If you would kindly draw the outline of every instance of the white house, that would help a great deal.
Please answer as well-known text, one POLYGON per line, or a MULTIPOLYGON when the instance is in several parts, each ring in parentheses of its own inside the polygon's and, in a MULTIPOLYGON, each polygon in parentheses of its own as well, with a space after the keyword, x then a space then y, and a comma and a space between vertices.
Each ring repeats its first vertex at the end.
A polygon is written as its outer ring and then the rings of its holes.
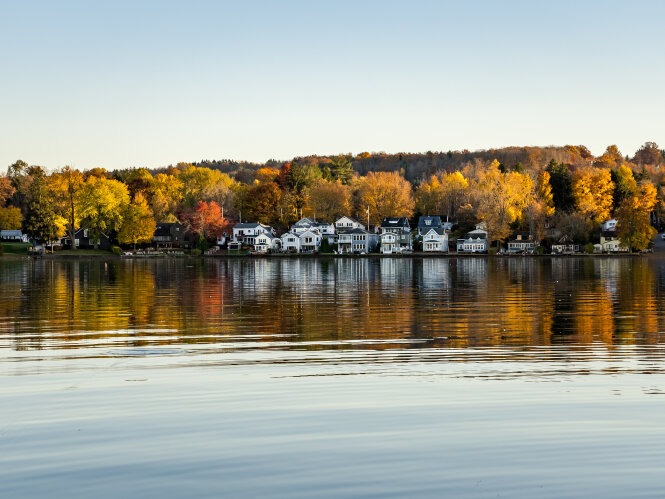
POLYGON ((290 232, 295 234, 299 234, 306 231, 311 229, 317 222, 313 219, 306 216, 297 222, 290 228, 290 232))
POLYGON ((263 233, 273 234, 274 232, 273 228, 269 226, 256 222, 252 223, 238 223, 233 228, 233 241, 252 246, 255 244, 255 237, 263 233))
POLYGON ((485 223, 476 224, 476 229, 467 233, 464 239, 457 239, 457 251, 461 253, 465 252, 478 253, 484 253, 488 251, 489 245, 487 237, 488 237, 488 233, 485 229, 485 223))
POLYGON ((563 236, 554 244, 552 244, 551 251, 552 254, 570 254, 579 253, 582 247, 578 244, 573 243, 571 239, 567 236, 563 236))
POLYGON ((300 253, 300 236, 291 232, 286 232, 281 237, 281 247, 283 252, 300 253))
POLYGON ((448 252, 448 235, 446 231, 443 227, 434 227, 422 235, 423 251, 426 252, 448 252))
POLYGON ((318 230, 309 230, 299 234, 299 252, 315 252, 319 250, 321 242, 322 237, 318 230))
POLYGON ((442 226, 441 218, 438 216, 420 216, 418 222, 418 235, 423 236, 433 228, 441 228, 442 226))
POLYGON ((344 232, 338 233, 338 253, 368 253, 374 250, 378 243, 379 236, 376 234, 360 228, 356 228, 344 232))
POLYGON ((364 230, 365 226, 361 223, 350 217, 344 216, 340 218, 335 222, 335 228, 336 232, 344 231, 348 231, 354 229, 360 229, 364 230))
POLYGON ((0 230, 0 240, 18 241, 25 243, 29 242, 28 236, 22 233, 21 230, 0 230))
POLYGON ((277 237, 270 233, 263 232, 254 238, 254 251, 261 253, 267 253, 270 251, 275 251, 281 249, 281 240, 277 237))

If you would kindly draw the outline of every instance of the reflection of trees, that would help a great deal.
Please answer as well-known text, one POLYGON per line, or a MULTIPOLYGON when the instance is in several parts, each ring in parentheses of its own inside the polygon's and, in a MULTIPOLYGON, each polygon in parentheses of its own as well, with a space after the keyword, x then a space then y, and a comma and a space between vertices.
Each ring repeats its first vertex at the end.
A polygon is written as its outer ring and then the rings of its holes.
POLYGON ((662 262, 652 258, 505 258, 461 257, 457 258, 320 258, 276 258, 193 260, 46 260, 3 262, 0 266, 2 331, 13 333, 15 348, 102 346, 124 344, 128 345, 257 341, 283 341, 292 348, 319 349, 343 348, 398 349, 403 348, 538 345, 602 342, 606 344, 654 343, 660 340, 658 331, 664 326, 660 282, 665 281, 662 262))

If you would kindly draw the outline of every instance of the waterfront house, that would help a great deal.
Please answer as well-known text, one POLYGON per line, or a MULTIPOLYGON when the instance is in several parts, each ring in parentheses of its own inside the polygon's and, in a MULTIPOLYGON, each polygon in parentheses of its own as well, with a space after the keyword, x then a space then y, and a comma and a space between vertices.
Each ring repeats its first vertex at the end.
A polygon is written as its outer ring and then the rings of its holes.
POLYGON ((265 233, 274 234, 274 230, 272 227, 256 222, 249 222, 244 223, 238 223, 233 228, 233 241, 250 246, 254 246, 256 236, 265 233))
POLYGON ((267 253, 271 251, 278 251, 281 247, 281 239, 272 234, 268 232, 263 232, 254 237, 254 251, 258 253, 267 253))
POLYGON ((281 247, 283 252, 300 253, 300 239, 299 235, 291 232, 286 232, 281 237, 281 247))
POLYGON ((365 229, 365 225, 348 216, 344 216, 335 221, 335 228, 336 232, 344 231, 348 231, 354 229, 365 229))
POLYGON ((406 217, 388 217, 384 218, 380 226, 381 236, 381 252, 385 254, 400 253, 412 250, 412 239, 410 229, 410 225, 406 217))
POLYGON ((294 234, 299 234, 306 231, 311 229, 312 227, 316 225, 316 222, 313 218, 305 217, 297 222, 290 228, 290 232, 294 234))
POLYGON ((152 240, 157 248, 183 248, 189 246, 189 235, 185 227, 181 224, 177 222, 172 223, 157 223, 155 231, 152 240))
POLYGON ((554 244, 552 244, 551 251, 552 254, 570 254, 579 253, 582 247, 578 244, 573 243, 571 239, 567 236, 563 236, 554 244))
POLYGON ((466 234, 465 238, 457 240, 457 251, 461 253, 487 253, 489 246, 488 233, 483 222, 476 225, 475 230, 471 231, 466 234))
MULTIPOLYGON (((95 249, 95 248, 107 250, 111 248, 110 240, 107 235, 103 233, 99 233, 98 237, 99 241, 95 241, 93 235, 94 235, 92 230, 85 228, 80 228, 74 232, 74 243, 76 248, 83 249, 95 249)), ((69 238, 69 233, 61 239, 61 246, 71 248, 71 242, 69 238)))
POLYGON ((299 235, 307 231, 317 232, 321 237, 327 239, 328 243, 332 244, 336 243, 335 225, 327 222, 316 222, 314 219, 306 217, 297 222, 290 228, 289 232, 299 235))
POLYGON ((442 222, 440 216, 420 216, 418 222, 418 235, 423 236, 433 228, 442 228, 442 222))
POLYGON ((620 241, 616 235, 614 231, 602 231, 600 238, 600 243, 594 244, 594 253, 606 253, 629 252, 629 248, 623 245, 620 241))
POLYGON ((27 243, 28 242, 28 235, 23 234, 21 230, 0 230, 0 240, 7 241, 11 241, 27 243))
POLYGON ((537 245, 536 241, 534 239, 532 234, 517 233, 513 239, 508 242, 507 249, 507 253, 533 253, 537 245))
POLYGON ((358 254, 363 253, 368 253, 375 250, 378 243, 379 236, 376 234, 360 228, 355 228, 344 232, 338 233, 338 253, 354 253, 358 254))
POLYGON ((299 252, 304 253, 310 253, 317 252, 320 247, 322 237, 318 230, 309 230, 299 234, 299 252))
POLYGON ((423 251, 426 252, 448 252, 448 232, 442 227, 433 227, 422 235, 423 251))

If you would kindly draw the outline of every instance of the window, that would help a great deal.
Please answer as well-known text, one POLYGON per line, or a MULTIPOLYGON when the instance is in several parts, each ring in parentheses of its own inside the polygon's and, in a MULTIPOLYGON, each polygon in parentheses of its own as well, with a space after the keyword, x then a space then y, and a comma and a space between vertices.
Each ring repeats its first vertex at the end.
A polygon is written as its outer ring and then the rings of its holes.
POLYGON ((429 226, 430 224, 431 226, 431 220, 427 219, 426 221, 425 219, 425 225, 429 226))

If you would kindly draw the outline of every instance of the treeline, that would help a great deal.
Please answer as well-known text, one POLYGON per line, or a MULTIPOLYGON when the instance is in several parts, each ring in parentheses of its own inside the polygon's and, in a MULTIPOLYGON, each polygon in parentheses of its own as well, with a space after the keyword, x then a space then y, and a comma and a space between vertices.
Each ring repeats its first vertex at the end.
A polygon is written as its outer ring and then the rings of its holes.
POLYGON ((460 233, 484 220, 492 241, 505 241, 514 230, 529 231, 539 241, 561 237, 583 244, 597 237, 600 222, 616 216, 620 238, 632 249, 645 249, 655 234, 651 222, 662 215, 665 156, 657 144, 648 141, 632 158, 622 155, 616 146, 609 146, 603 155, 595 157, 583 146, 539 148, 508 148, 485 151, 390 155, 382 153, 299 158, 285 163, 274 161, 263 164, 224 162, 181 163, 161 170, 139 168, 109 171, 98 168, 82 172, 68 167, 49 172, 45 168, 18 161, 8 167, 7 175, 0 177, 0 229, 22 229, 39 241, 54 241, 68 233, 71 239, 78 228, 85 227, 98 237, 102 232, 124 244, 138 244, 151 241, 157 222, 183 222, 203 240, 213 240, 238 220, 258 221, 284 229, 305 215, 330 222, 344 215, 352 215, 375 226, 386 216, 442 215, 457 224, 460 233))

